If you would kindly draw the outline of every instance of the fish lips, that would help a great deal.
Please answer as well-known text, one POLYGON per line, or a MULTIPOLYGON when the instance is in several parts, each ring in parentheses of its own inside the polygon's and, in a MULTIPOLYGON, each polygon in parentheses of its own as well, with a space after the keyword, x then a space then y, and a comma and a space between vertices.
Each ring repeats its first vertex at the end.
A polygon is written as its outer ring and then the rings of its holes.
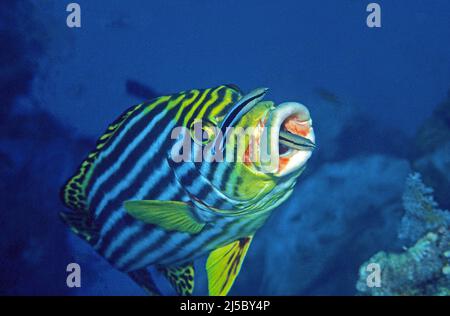
POLYGON ((260 138, 260 164, 259 169, 264 172, 279 175, 284 175, 299 169, 305 164, 310 157, 315 147, 315 137, 310 114, 306 106, 297 102, 284 102, 275 107, 269 114, 268 120, 265 124, 264 134, 260 138), (294 133, 284 128, 284 124, 294 118, 301 129, 301 133, 294 133), (280 147, 287 146, 289 151, 280 154, 280 147))

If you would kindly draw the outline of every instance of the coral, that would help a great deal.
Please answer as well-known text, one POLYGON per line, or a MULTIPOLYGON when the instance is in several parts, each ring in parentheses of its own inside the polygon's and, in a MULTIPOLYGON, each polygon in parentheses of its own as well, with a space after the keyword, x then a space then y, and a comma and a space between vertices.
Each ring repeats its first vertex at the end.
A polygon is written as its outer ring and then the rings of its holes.
POLYGON ((420 173, 413 173, 407 179, 405 189, 403 196, 403 205, 405 210, 405 214, 402 220, 399 231, 399 238, 411 242, 415 241, 429 231, 433 231, 441 227, 447 228, 450 223, 450 212, 439 209, 439 208, 432 195, 433 189, 425 186, 422 181, 420 173))
POLYGON ((362 294, 379 296, 380 295, 450 295, 450 257, 449 259, 450 240, 449 236, 445 229, 439 229, 436 233, 432 232, 428 233, 416 242, 416 244, 405 251, 401 253, 393 253, 379 252, 362 265, 360 269, 360 278, 356 286, 357 290, 362 294), (380 265, 381 269, 381 280, 380 287, 369 287, 366 282, 370 273, 365 268, 371 263, 376 263, 380 265))
POLYGON ((413 242, 414 244, 400 253, 388 253, 381 251, 374 255, 360 267, 359 278, 356 287, 360 294, 369 295, 450 295, 450 237, 448 228, 450 224, 450 213, 439 208, 432 195, 433 190, 423 184, 419 173, 414 173, 407 178, 403 197, 403 204, 405 211, 399 230, 399 238, 407 242, 413 242), (379 264, 381 271, 381 287, 369 287, 366 281, 372 271, 368 272, 366 267, 371 263, 379 264))

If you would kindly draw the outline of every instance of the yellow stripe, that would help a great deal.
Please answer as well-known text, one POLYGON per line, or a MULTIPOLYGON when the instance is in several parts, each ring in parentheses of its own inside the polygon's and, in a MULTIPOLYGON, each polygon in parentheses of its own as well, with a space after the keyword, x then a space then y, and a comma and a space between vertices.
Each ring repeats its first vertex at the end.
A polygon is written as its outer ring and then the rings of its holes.
POLYGON ((157 106, 162 103, 166 102, 166 101, 170 100, 171 96, 163 96, 158 98, 154 101, 155 102, 149 104, 145 107, 144 112, 146 114, 150 112, 152 110, 157 106))
MULTIPOLYGON (((169 111, 175 108, 186 96, 185 94, 181 94, 180 96, 173 100, 169 102, 166 108, 165 107, 165 111, 169 111)), ((190 100, 186 100, 182 103, 184 104, 184 102, 190 102, 190 100)))
POLYGON ((184 108, 185 108, 189 105, 196 99, 200 92, 201 91, 196 90, 192 90, 189 92, 194 94, 193 95, 191 98, 185 100, 182 104, 175 117, 175 122, 179 122, 178 121, 183 112, 184 108))
MULTIPOLYGON (((122 124, 129 118, 131 114, 135 112, 141 108, 143 104, 139 104, 128 111, 114 124, 113 123, 108 126, 107 131, 99 139, 95 149, 88 154, 88 158, 82 162, 80 167, 77 172, 67 183, 64 188, 64 200, 67 206, 75 209, 80 207, 80 204, 85 197, 86 191, 85 193, 86 186, 92 175, 95 164, 95 160, 99 153, 108 142, 122 124), (75 186, 74 190, 75 194, 72 193, 71 186, 75 186), (86 160, 91 159, 90 161, 86 160)), ((144 112, 147 113, 153 109, 158 105, 170 99, 170 96, 163 96, 158 98, 144 109, 144 112)))
POLYGON ((219 96, 218 93, 221 89, 225 88, 225 86, 219 86, 219 87, 215 89, 212 91, 210 99, 206 102, 202 109, 197 116, 198 119, 203 119, 203 117, 207 109, 213 104, 217 101, 219 96))
POLYGON ((232 102, 232 94, 233 90, 229 89, 226 89, 225 95, 221 103, 220 103, 216 106, 214 108, 211 112, 210 116, 214 117, 218 115, 224 108, 226 106, 232 102))
POLYGON ((204 100, 205 98, 209 93, 211 89, 206 89, 203 93, 199 99, 192 107, 190 111, 186 114, 183 124, 183 126, 187 126, 187 125, 191 118, 193 114, 198 107, 204 100))

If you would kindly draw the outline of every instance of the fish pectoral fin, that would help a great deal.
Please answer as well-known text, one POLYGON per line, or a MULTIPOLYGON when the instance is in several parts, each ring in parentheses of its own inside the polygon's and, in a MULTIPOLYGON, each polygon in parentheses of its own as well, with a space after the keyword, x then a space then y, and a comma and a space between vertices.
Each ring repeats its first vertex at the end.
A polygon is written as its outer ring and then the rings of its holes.
POLYGON ((252 240, 253 236, 249 236, 235 241, 222 247, 218 248, 211 252, 207 260, 206 267, 208 278, 208 283, 209 295, 214 296, 223 296, 227 295, 240 271, 244 258, 252 240))
POLYGON ((164 274, 171 284, 176 291, 178 295, 185 296, 191 296, 194 290, 194 267, 192 262, 182 265, 174 267, 164 267, 160 269, 164 274))
POLYGON ((193 216, 193 210, 191 205, 187 203, 178 201, 141 200, 135 200, 133 201, 126 201, 124 204, 125 209, 129 214, 137 219, 149 224, 153 224, 161 227, 168 231, 174 231, 187 232, 193 234, 199 233, 205 225, 205 223, 198 220, 193 216))

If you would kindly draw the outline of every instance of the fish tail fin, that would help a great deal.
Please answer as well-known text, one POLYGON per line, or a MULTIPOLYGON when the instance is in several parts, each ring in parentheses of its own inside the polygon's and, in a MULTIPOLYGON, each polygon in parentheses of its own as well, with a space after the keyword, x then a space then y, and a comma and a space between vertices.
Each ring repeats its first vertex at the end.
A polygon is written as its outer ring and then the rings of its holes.
POLYGON ((89 213, 83 212, 60 212, 59 214, 63 222, 67 224, 71 229, 74 233, 91 244, 94 244, 98 238, 98 234, 99 236, 98 230, 94 225, 90 219, 89 213))
POLYGON ((144 268, 137 270, 129 272, 128 271, 128 276, 148 293, 148 295, 153 296, 161 296, 161 293, 157 287, 150 273, 146 268, 144 268))

